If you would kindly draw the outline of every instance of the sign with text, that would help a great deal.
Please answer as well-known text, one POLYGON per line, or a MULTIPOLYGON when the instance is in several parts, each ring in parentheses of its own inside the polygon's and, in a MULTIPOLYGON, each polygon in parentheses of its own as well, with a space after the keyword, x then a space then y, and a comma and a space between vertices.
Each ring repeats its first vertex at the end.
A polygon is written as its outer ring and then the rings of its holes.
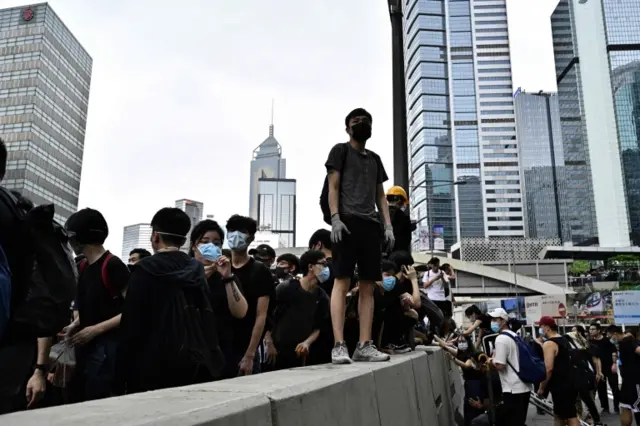
POLYGON ((616 291, 612 292, 613 298, 613 314, 615 323, 619 325, 637 325, 640 321, 640 291, 635 291, 616 291))
POLYGON ((525 298, 525 305, 527 324, 531 325, 539 321, 542 316, 550 316, 556 318, 560 318, 566 316, 566 308, 567 302, 566 295, 562 294, 557 295, 551 295, 531 296, 525 298))

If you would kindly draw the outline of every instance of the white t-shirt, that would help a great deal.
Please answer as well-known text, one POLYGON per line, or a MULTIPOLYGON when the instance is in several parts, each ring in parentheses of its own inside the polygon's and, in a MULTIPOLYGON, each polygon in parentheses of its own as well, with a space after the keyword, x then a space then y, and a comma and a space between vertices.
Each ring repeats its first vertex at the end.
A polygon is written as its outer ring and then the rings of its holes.
POLYGON ((423 279, 423 283, 427 283, 433 278, 437 276, 442 273, 442 278, 436 281, 430 286, 426 290, 422 290, 427 292, 426 293, 430 300, 435 301, 451 301, 451 293, 447 296, 445 296, 445 281, 448 283, 446 276, 442 271, 434 272, 430 270, 424 274, 423 279))
MULTIPOLYGON (((510 337, 503 335, 498 335, 495 341, 495 352, 493 358, 495 363, 501 364, 506 367, 503 371, 499 371, 500 379, 503 392, 517 394, 531 391, 531 386, 523 382, 518 376, 514 368, 519 368, 519 361, 518 348, 516 342, 510 337)), ((517 334, 509 330, 503 331, 514 336, 517 334)))

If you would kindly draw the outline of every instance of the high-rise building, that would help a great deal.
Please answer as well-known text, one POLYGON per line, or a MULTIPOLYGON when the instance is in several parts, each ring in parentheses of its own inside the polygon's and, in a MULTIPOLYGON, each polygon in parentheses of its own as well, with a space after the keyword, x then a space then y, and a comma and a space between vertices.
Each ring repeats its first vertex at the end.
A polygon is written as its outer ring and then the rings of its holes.
POLYGON ((92 66, 93 60, 48 4, 42 3, 29 6, 0 9, 0 135, 7 145, 8 153, 7 172, 2 185, 20 192, 36 204, 55 204, 57 221, 63 222, 77 210, 81 175, 92 66))
POLYGON ((126 261, 129 257, 129 253, 134 249, 139 248, 145 249, 153 253, 151 242, 152 229, 150 224, 135 224, 135 225, 124 226, 123 237, 122 256, 121 258, 126 261))
POLYGON ((447 249, 462 237, 521 237, 525 235, 513 97, 506 5, 505 0, 446 1, 438 0, 408 0, 404 3, 404 26, 408 132, 412 215, 420 226, 444 228, 445 245, 447 249), (451 185, 458 180, 466 185, 451 185))
POLYGON ((515 106, 517 130, 522 177, 521 181, 523 189, 527 237, 532 238, 559 238, 563 234, 563 241, 570 241, 568 230, 562 231, 560 227, 568 224, 564 199, 564 161, 558 99, 557 94, 541 92, 531 93, 518 89, 515 96, 515 106))
MULTIPOLYGON (((187 199, 180 199, 175 202, 175 207, 180 209, 184 211, 188 216, 191 222, 191 231, 196 224, 202 221, 204 212, 204 203, 187 199)), ((180 249, 185 252, 188 252, 191 245, 189 235, 188 236, 185 245, 180 249)))
POLYGON ((269 136, 254 150, 251 164, 250 191, 250 216, 257 221, 259 230, 271 232, 279 236, 279 242, 278 247, 294 247, 296 240, 296 179, 286 179, 286 161, 282 157, 282 148, 274 136, 274 127, 273 122, 269 127, 269 136))
POLYGON ((560 119, 564 150, 566 198, 571 238, 573 242, 584 243, 594 242, 596 236, 600 246, 622 247, 630 245, 629 231, 640 232, 640 162, 637 125, 640 115, 640 92, 638 67, 640 59, 640 2, 633 0, 561 0, 551 18, 560 112, 560 119))

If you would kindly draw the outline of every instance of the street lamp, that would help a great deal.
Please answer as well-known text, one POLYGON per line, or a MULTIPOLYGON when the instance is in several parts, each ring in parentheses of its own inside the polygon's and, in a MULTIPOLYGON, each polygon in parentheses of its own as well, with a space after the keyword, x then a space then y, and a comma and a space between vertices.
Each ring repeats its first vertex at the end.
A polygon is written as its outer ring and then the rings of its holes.
POLYGON ((392 58, 393 80, 393 117, 394 133, 393 150, 394 158, 393 162, 394 166, 394 184, 409 190, 408 163, 407 114, 406 98, 403 35, 403 23, 402 0, 387 0, 388 4, 391 23, 392 35, 392 58))

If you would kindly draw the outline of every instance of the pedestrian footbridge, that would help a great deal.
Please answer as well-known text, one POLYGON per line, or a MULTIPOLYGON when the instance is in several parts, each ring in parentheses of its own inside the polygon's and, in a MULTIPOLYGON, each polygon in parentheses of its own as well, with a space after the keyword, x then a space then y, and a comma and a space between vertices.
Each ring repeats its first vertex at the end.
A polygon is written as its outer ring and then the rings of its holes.
POLYGON ((2 426, 41 426, 45 425, 76 426, 144 426, 340 426, 448 426, 459 424, 463 390, 459 372, 440 349, 420 347, 412 354, 393 356, 389 363, 361 363, 339 366, 329 364, 281 371, 186 387, 169 389, 58 407, 18 413, 0 417, 2 426))

